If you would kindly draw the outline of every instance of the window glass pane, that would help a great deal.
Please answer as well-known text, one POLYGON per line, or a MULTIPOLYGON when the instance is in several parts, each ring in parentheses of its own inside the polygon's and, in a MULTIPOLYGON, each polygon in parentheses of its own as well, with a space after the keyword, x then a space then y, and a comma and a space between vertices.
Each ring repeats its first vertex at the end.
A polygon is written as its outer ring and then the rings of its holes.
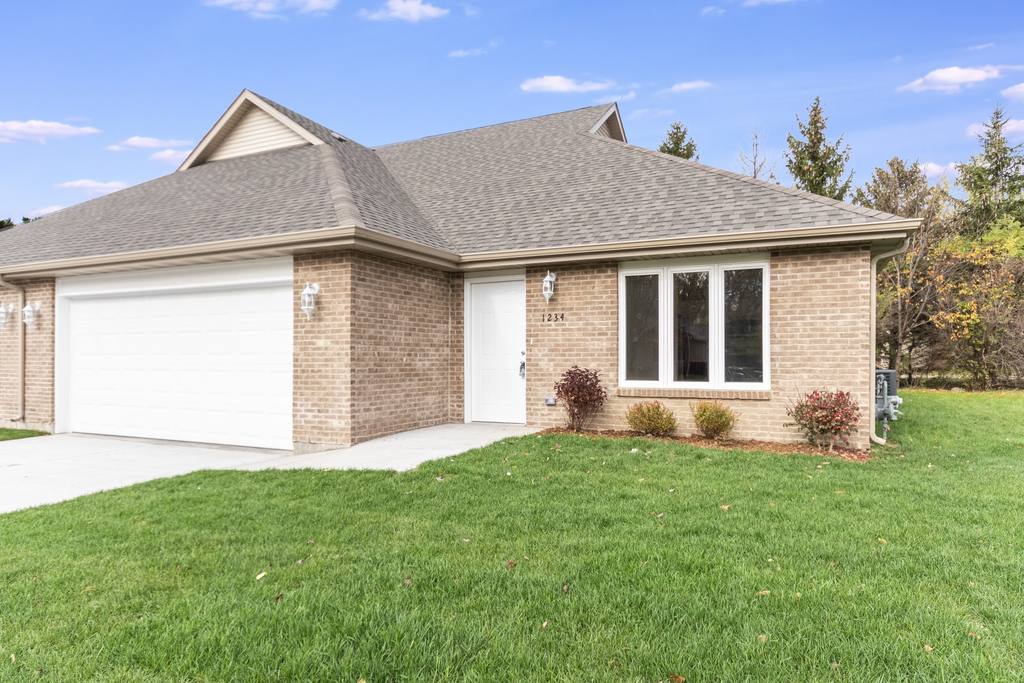
POLYGON ((725 335, 725 382, 763 382, 763 278, 761 269, 724 271, 725 335))
POLYGON ((692 273, 676 273, 673 277, 674 307, 674 381, 709 382, 709 272, 694 272, 692 273))
POLYGON ((625 278, 626 314, 625 328, 626 340, 626 380, 659 381, 659 311, 658 274, 630 276, 625 278))

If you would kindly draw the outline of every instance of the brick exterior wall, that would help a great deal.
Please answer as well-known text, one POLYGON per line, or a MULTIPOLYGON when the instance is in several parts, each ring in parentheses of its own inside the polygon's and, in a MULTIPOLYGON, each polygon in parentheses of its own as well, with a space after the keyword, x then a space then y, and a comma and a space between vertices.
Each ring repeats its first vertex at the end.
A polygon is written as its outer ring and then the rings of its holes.
POLYGON ((26 330, 26 382, 24 419, 17 423, 11 423, 12 419, 17 417, 19 348, 17 340, 22 314, 18 307, 18 296, 15 291, 4 289, 0 290, 0 301, 3 305, 14 304, 15 310, 8 314, 8 323, 0 333, 0 426, 20 426, 48 431, 54 431, 54 419, 55 279, 36 279, 18 282, 26 291, 26 301, 41 304, 34 324, 26 330))
POLYGON ((353 316, 351 307, 352 257, 351 253, 324 253, 296 256, 293 261, 294 277, 293 398, 293 438, 296 453, 323 450, 352 443, 352 400, 353 388, 351 362, 353 316), (321 292, 309 321, 296 304, 307 282, 320 284, 321 292))
POLYGON ((623 414, 630 403, 658 398, 675 412, 683 435, 694 432, 689 401, 701 398, 718 398, 741 414, 734 437, 796 442, 802 438, 795 429, 782 427, 788 419, 784 411, 796 400, 813 389, 836 388, 852 391, 868 419, 851 439, 852 448, 868 448, 871 410, 870 345, 870 255, 866 246, 837 249, 813 249, 772 252, 770 270, 771 391, 699 391, 618 389, 618 274, 615 262, 599 262, 557 267, 556 294, 547 305, 540 291, 547 267, 527 270, 527 419, 530 426, 545 427, 562 425, 563 408, 544 405, 544 397, 554 396, 553 385, 564 371, 574 364, 598 370, 610 397, 593 425, 597 429, 625 428, 623 414), (544 313, 565 313, 565 322, 540 322, 544 313))
POLYGON ((465 290, 465 279, 461 273, 450 274, 450 291, 449 340, 451 352, 449 358, 449 407, 448 422, 460 423, 465 421, 465 336, 464 332, 465 290))
MULTIPOLYGON (((788 405, 815 388, 852 390, 868 419, 850 444, 867 449, 873 385, 867 371, 870 361, 870 254, 866 247, 789 250, 771 253, 770 279, 771 391, 702 391, 618 389, 618 264, 609 261, 559 266, 555 297, 547 305, 540 289, 547 267, 527 270, 527 419, 530 426, 544 427, 562 424, 562 408, 543 405, 561 374, 572 364, 598 369, 611 397, 593 426, 600 429, 623 428, 625 407, 639 400, 658 398, 674 409, 684 434, 694 430, 687 403, 695 398, 720 398, 741 413, 735 437, 795 441, 801 437, 794 429, 782 427, 788 405), (565 314, 564 322, 546 322, 547 313, 565 314)), ((293 438, 297 453, 335 448, 398 432, 464 419, 464 277, 357 252, 330 252, 294 257, 294 301, 308 282, 319 282, 322 291, 311 321, 295 305, 293 399, 293 438)), ((42 303, 36 322, 27 332, 26 424, 52 430, 54 417, 54 279, 24 281, 28 300, 42 303)), ((17 407, 17 335, 21 312, 15 311, 0 334, 0 425, 14 417, 17 407)), ((0 289, 0 303, 17 305, 16 293, 0 289)))
POLYGON ((452 286, 448 273, 363 254, 354 254, 353 259, 352 305, 354 314, 352 361, 353 375, 352 444, 399 432, 447 423, 451 409, 450 393, 452 286))
POLYGON ((398 432, 450 422, 462 410, 462 324, 461 277, 372 255, 350 252, 296 256, 294 262, 296 302, 307 282, 320 283, 321 291, 311 321, 296 307, 294 346, 294 392, 293 439, 297 453, 341 447, 398 432))

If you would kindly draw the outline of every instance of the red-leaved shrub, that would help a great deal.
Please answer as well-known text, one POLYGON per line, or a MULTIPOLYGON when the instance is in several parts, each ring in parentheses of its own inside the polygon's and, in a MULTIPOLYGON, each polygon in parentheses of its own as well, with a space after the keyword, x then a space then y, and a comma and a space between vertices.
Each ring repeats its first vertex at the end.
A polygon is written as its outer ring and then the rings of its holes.
POLYGON ((554 387, 558 401, 565 407, 567 428, 577 432, 582 431, 607 398, 607 392, 600 382, 597 371, 579 367, 574 365, 562 375, 561 379, 554 387))
POLYGON ((842 439, 848 443, 850 434, 857 429, 861 413, 858 405, 849 392, 838 391, 814 391, 788 409, 786 414, 795 420, 783 426, 795 426, 804 433, 810 443, 820 445, 827 442, 831 452, 837 439, 842 439))

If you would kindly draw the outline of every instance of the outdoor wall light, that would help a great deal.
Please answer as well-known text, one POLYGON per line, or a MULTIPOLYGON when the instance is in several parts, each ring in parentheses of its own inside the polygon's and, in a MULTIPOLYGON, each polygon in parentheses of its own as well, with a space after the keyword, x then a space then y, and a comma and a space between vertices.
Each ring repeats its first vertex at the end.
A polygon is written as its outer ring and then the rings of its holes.
POLYGON ((302 291, 301 296, 300 308, 307 316, 308 321, 315 307, 315 301, 316 297, 320 292, 320 288, 318 284, 311 284, 307 282, 306 288, 302 291))
POLYGON ((7 322, 8 318, 8 314, 13 312, 14 308, 13 304, 4 305, 0 303, 0 331, 4 328, 7 322))
POLYGON ((41 303, 37 302, 28 302, 22 311, 23 317, 23 322, 30 328, 35 321, 36 317, 35 313, 40 310, 41 303))
POLYGON ((554 293, 554 284, 556 280, 556 276, 552 272, 548 271, 547 275, 543 280, 542 291, 546 299, 546 303, 549 303, 551 297, 554 293))

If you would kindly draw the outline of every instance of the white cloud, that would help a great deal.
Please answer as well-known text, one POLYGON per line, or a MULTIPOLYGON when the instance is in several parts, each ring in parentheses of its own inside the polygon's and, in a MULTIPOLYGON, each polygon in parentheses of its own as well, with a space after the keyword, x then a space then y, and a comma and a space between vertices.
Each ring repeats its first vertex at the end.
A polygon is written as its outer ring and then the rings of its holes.
POLYGON ((153 154, 148 158, 151 161, 176 165, 180 165, 190 154, 192 150, 182 150, 167 149, 153 154))
POLYGON ((1010 100, 1024 102, 1024 83, 1022 83, 1000 91, 1002 95, 1010 100))
POLYGON ((27 217, 33 218, 37 218, 46 215, 50 214, 63 209, 64 207, 57 205, 52 205, 29 213, 27 217))
POLYGON ((118 181, 102 182, 84 179, 82 180, 70 181, 56 185, 55 187, 65 189, 76 189, 83 190, 87 196, 96 197, 110 193, 127 187, 126 183, 118 181))
POLYGON ((488 45, 479 48, 468 50, 456 50, 449 53, 449 57, 457 58, 479 56, 486 54, 490 50, 495 48, 501 43, 492 40, 488 45))
POLYGON ((661 93, 675 93, 711 87, 712 83, 702 80, 693 81, 678 83, 667 89, 659 92, 661 93))
POLYGON ((743 2, 743 6, 755 6, 765 4, 780 4, 794 1, 796 0, 746 0, 743 2))
MULTIPOLYGON (((1024 139, 1024 120, 1008 119, 1003 126, 1003 134, 1009 139, 1013 140, 1020 139, 1024 139)), ((972 137, 982 136, 985 132, 985 124, 977 123, 968 127, 967 134, 972 137)))
POLYGON ((595 102, 599 104, 606 104, 614 102, 623 102, 633 100, 636 96, 636 91, 629 91, 627 94, 611 95, 597 99, 595 102))
POLYGON ((434 6, 421 0, 387 0, 384 6, 376 12, 370 12, 364 9, 359 10, 359 15, 369 20, 389 20, 394 19, 412 22, 417 22, 423 19, 439 18, 448 14, 450 10, 434 6))
POLYGON ((932 71, 925 76, 898 88, 897 91, 906 91, 921 92, 929 90, 937 90, 947 93, 955 93, 960 91, 962 86, 970 86, 976 83, 1002 76, 1002 69, 1011 69, 1016 67, 999 67, 990 65, 978 68, 949 67, 932 71))
POLYGON ((476 16, 480 14, 480 10, 476 7, 471 5, 464 5, 463 9, 466 16, 476 16))
POLYGON ((586 92, 606 90, 615 86, 614 81, 597 82, 587 81, 581 82, 561 76, 544 76, 539 78, 527 79, 519 87, 525 92, 557 92, 561 93, 586 92))
POLYGON ((339 0, 207 0, 206 5, 225 7, 233 10, 246 12, 255 18, 284 18, 278 12, 291 8, 295 9, 301 13, 323 13, 334 8, 339 0))
POLYGON ((77 127, 62 123, 33 120, 28 121, 0 121, 0 142, 33 141, 43 143, 50 138, 62 138, 99 133, 99 130, 91 127, 77 127))
POLYGON ((626 117, 627 119, 648 118, 652 118, 670 116, 676 113, 675 110, 670 109, 668 110, 659 109, 655 110, 645 109, 640 109, 635 111, 626 117))
POLYGON ((944 166, 930 162, 920 164, 920 169, 924 172, 927 178, 932 179, 936 179, 942 176, 948 176, 956 174, 957 163, 950 163, 944 166))
POLYGON ((113 151, 122 151, 138 149, 152 149, 162 147, 179 147, 193 144, 189 141, 165 140, 147 137, 134 136, 119 144, 108 146, 106 149, 113 151))
POLYGON ((994 46, 994 43, 980 44, 982 45, 973 46, 968 48, 969 51, 976 51, 986 49, 994 46))
POLYGON ((714 6, 706 6, 701 12, 701 16, 719 16, 724 14, 725 10, 714 6))

